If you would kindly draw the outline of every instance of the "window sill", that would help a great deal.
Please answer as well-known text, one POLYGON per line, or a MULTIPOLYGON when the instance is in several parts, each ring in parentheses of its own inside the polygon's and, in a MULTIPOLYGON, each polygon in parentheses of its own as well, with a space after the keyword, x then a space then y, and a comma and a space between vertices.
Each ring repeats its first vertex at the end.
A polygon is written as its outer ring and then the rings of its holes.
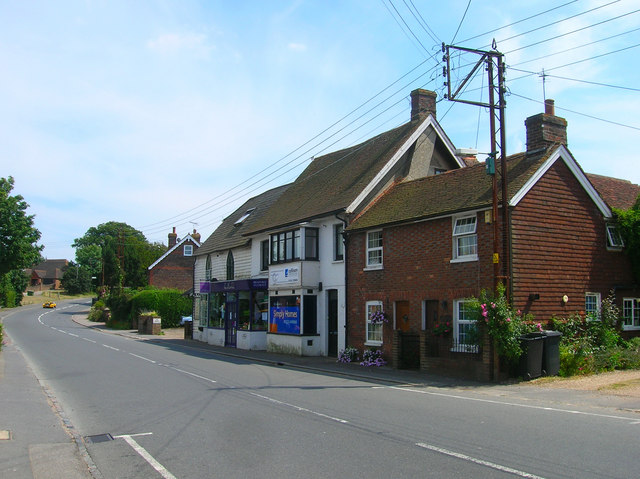
POLYGON ((622 328, 623 331, 636 331, 640 330, 640 326, 627 326, 623 325, 622 328))
POLYGON ((469 255, 471 256, 466 256, 462 257, 454 258, 450 260, 450 263, 460 263, 478 261, 478 256, 476 255, 469 255))
POLYGON ((363 271, 369 271, 384 270, 383 265, 376 265, 372 266, 366 266, 364 269, 363 267, 363 271))
POLYGON ((364 346, 375 346, 377 347, 382 346, 383 342, 381 340, 380 342, 376 341, 366 341, 364 344, 364 346))

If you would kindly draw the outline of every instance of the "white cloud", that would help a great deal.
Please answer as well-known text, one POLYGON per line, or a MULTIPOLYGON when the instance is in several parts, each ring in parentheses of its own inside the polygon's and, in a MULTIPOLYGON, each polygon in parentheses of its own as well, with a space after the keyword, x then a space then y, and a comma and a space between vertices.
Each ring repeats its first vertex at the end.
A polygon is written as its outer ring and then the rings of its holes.
POLYGON ((297 43, 293 42, 288 44, 288 49, 292 51, 301 52, 303 52, 307 50, 307 45, 302 43, 297 43))
POLYGON ((167 33, 147 41, 147 47, 152 50, 165 54, 171 54, 179 51, 188 50, 203 54, 208 54, 213 47, 207 44, 207 36, 203 34, 189 33, 185 34, 171 33, 167 33))

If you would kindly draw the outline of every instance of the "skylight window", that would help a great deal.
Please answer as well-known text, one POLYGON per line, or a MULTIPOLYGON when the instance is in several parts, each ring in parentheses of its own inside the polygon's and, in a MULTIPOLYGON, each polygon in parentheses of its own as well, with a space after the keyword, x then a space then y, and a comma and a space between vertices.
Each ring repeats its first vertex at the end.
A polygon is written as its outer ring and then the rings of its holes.
POLYGON ((233 224, 236 226, 238 226, 242 224, 252 213, 255 209, 256 208, 253 208, 248 210, 233 224))

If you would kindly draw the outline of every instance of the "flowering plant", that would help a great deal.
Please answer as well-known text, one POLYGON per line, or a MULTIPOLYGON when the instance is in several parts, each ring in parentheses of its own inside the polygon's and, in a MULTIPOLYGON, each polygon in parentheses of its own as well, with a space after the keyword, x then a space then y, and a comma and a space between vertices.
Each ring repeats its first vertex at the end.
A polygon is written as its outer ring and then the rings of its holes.
POLYGON ((371 323, 375 324, 384 323, 382 322, 387 323, 388 321, 387 314, 380 310, 376 310, 370 314, 369 319, 371 323))
MULTIPOLYGON (((507 301, 505 294, 505 288, 503 284, 499 284, 495 296, 491 297, 483 290, 477 305, 477 320, 480 328, 484 328, 489 337, 493 339, 499 355, 510 361, 516 361, 522 353, 519 336, 532 331, 533 327, 529 325, 531 318, 518 311, 514 311, 507 301)), ((538 324, 538 330, 542 325, 538 324)))
POLYGON ((338 357, 337 361, 342 363, 346 363, 357 362, 359 359, 359 352, 356 348, 352 347, 348 347, 340 351, 338 357))
POLYGON ((450 320, 445 322, 439 323, 435 323, 434 327, 432 329, 432 335, 438 337, 445 337, 447 336, 451 333, 452 329, 450 320))
POLYGON ((374 350, 370 349, 363 352, 363 360, 359 365, 366 366, 374 366, 379 367, 385 365, 386 361, 382 357, 382 350, 374 350))

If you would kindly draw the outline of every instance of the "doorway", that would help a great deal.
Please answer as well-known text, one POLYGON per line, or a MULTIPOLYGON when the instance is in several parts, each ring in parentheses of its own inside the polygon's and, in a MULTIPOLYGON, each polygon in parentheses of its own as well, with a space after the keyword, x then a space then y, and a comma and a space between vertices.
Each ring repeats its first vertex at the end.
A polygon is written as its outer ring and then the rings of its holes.
POLYGON ((327 291, 328 305, 328 356, 333 357, 337 357, 338 353, 338 290, 332 289, 327 291))
POLYGON ((224 317, 225 321, 225 346, 236 348, 237 330, 237 308, 236 293, 227 292, 226 296, 224 317))
POLYGON ((396 329, 404 332, 408 332, 411 328, 410 327, 409 314, 410 310, 408 301, 397 301, 395 304, 395 315, 396 329))

